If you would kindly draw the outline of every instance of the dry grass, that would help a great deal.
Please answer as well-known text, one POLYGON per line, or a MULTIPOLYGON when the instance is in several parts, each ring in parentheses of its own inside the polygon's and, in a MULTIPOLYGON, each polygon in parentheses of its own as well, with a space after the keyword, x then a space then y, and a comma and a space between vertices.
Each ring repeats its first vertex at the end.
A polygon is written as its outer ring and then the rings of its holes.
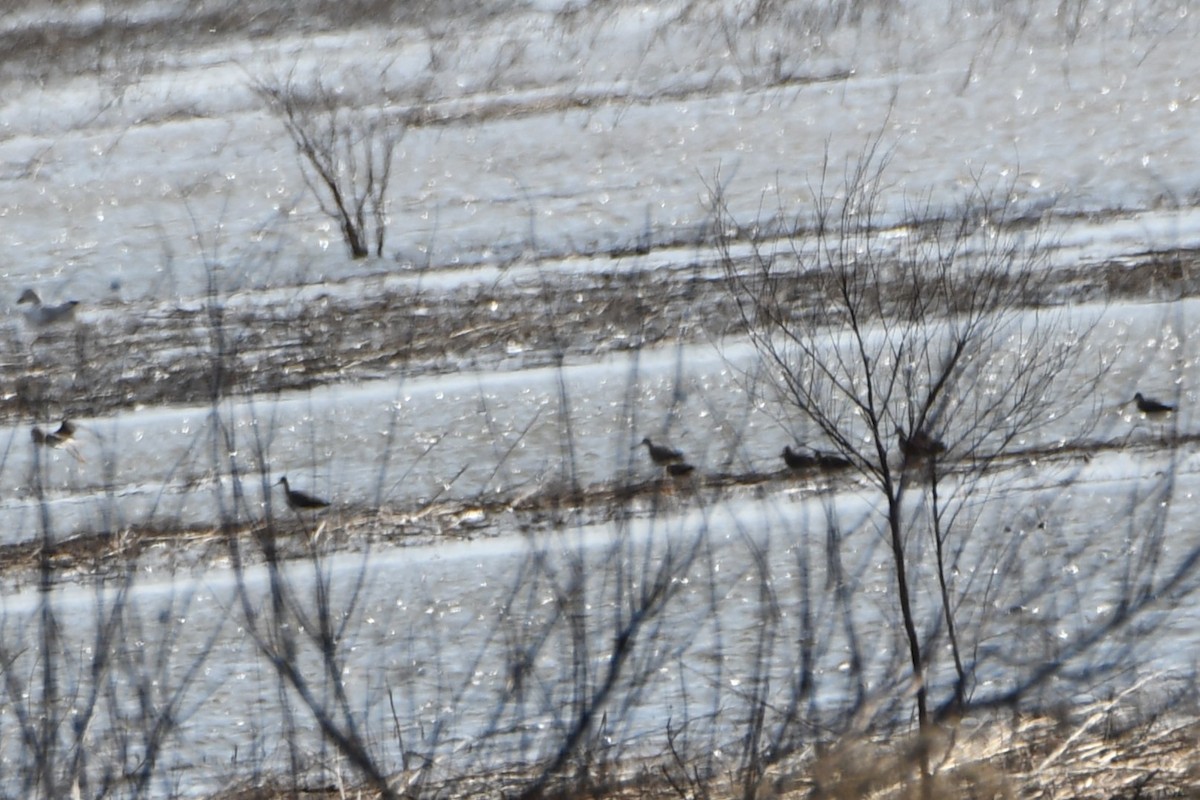
POLYGON ((1196 756, 1200 722, 1159 717, 1129 725, 1120 723, 1120 707, 1116 701, 1097 704, 1072 714, 1070 720, 1043 716, 1001 718, 994 716, 971 718, 927 736, 895 742, 857 741, 835 745, 796 771, 790 770, 775 780, 772 796, 783 798, 870 798, 906 800, 930 796, 937 798, 1037 798, 1041 800, 1092 798, 1200 798, 1200 769, 1196 756), (934 772, 932 794, 927 796, 917 774, 921 746, 927 749, 934 772))
MULTIPOLYGON (((1159 717, 1121 726, 1120 700, 1087 707, 1065 719, 1043 716, 969 718, 928 736, 886 740, 858 738, 799 754, 774 765, 756 789, 755 800, 917 800, 1016 799, 1043 800, 1112 800, 1116 798, 1200 798, 1200 765, 1196 756, 1200 722, 1159 717), (923 788, 918 773, 920 747, 927 748, 934 774, 932 786, 923 788)), ((562 786, 546 790, 543 796, 565 800, 682 800, 746 798, 744 783, 735 776, 722 776, 705 782, 670 780, 660 765, 643 764, 635 778, 607 787, 562 786)), ((495 773, 447 785, 425 786, 419 794, 458 798, 513 796, 520 793, 521 776, 495 773)), ((341 787, 309 790, 298 795, 266 787, 244 788, 220 796, 222 800, 274 800, 285 797, 326 798, 373 798, 374 793, 341 787)))
MULTIPOLYGON (((400 369, 409 377, 448 372, 465 368, 527 368, 554 364, 557 355, 583 357, 677 341, 698 343, 740 333, 742 326, 726 280, 697 267, 621 271, 614 266, 613 272, 546 277, 545 282, 506 282, 442 294, 391 286, 365 278, 359 299, 348 289, 306 301, 239 304, 226 312, 226 353, 220 365, 227 388, 234 393, 268 393, 304 389, 333 382, 391 377, 400 369)), ((0 381, 13 388, 0 401, 0 419, 16 423, 35 415, 92 417, 140 406, 206 403, 211 396, 212 334, 207 308, 166 309, 146 301, 115 307, 88 308, 75 330, 45 332, 30 345, 22 341, 16 328, 0 334, 0 343, 9 355, 0 357, 0 381)), ((1200 252, 1182 251, 1067 271, 1053 282, 1056 297, 1108 301, 1150 295, 1173 298, 1200 295, 1200 252)), ((779 283, 780 299, 799 310, 817 307, 815 277, 798 273, 779 283)), ((1031 305, 1048 300, 1031 297, 1031 305)))
MULTIPOLYGON (((1046 716, 1005 717, 997 715, 971 717, 926 736, 887 740, 856 739, 835 744, 816 754, 809 752, 774 767, 757 797, 775 800, 874 798, 878 800, 993 798, 1035 798, 1039 800, 1069 800, 1127 798, 1200 798, 1200 761, 1197 757, 1200 721, 1159 716, 1131 724, 1121 723, 1123 700, 1096 704, 1071 714, 1069 719, 1046 716), (926 748, 934 772, 931 792, 922 786, 918 773, 919 749, 926 748)), ((741 795, 740 786, 707 786, 706 794, 715 798, 741 795)))

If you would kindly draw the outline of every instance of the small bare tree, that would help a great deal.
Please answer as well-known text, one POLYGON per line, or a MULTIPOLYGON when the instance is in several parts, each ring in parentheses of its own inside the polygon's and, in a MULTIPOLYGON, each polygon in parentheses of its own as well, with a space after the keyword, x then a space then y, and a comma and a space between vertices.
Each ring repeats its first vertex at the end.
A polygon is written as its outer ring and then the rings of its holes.
POLYGON ((1009 454, 1018 438, 1055 417, 1056 406, 1076 407, 1091 394, 1101 371, 1078 372, 1081 334, 1061 310, 1046 310, 1045 300, 1052 277, 1041 224, 1020 218, 1013 206, 1010 186, 990 191, 977 182, 964 200, 945 210, 927 201, 905 204, 901 219, 883 220, 887 156, 876 137, 832 186, 828 160, 809 198, 813 222, 739 227, 718 184, 710 188, 719 252, 746 330, 764 363, 772 398, 798 414, 804 426, 854 466, 879 492, 896 586, 898 613, 920 725, 930 722, 929 677, 938 653, 949 652, 956 678, 947 707, 961 707, 974 678, 971 646, 961 642, 955 616, 970 585, 954 586, 955 574, 1002 567, 1020 548, 969 543, 971 524, 963 499, 995 460, 1009 454), (920 503, 905 503, 910 492, 921 492, 920 503))
POLYGON ((408 128, 408 115, 388 115, 376 109, 351 106, 351 99, 316 76, 302 84, 290 73, 284 80, 254 81, 255 90, 283 125, 296 148, 304 181, 324 214, 336 221, 353 259, 369 257, 373 246, 376 257, 382 256, 387 224, 387 195, 395 150, 408 128))

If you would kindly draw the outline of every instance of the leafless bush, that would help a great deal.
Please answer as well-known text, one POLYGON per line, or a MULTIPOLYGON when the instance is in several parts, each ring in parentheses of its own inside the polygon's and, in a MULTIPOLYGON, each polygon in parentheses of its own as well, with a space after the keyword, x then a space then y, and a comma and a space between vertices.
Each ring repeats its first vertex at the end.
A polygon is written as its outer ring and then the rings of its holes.
POLYGON ((376 256, 382 256, 388 220, 387 197, 395 150, 407 130, 408 119, 405 114, 387 114, 376 108, 354 105, 360 101, 315 75, 301 84, 292 73, 285 79, 255 82, 254 88, 273 114, 280 120, 296 148, 304 182, 324 214, 336 222, 352 257, 356 259, 366 258, 374 250, 376 256))
MULTIPOLYGON (((1018 624, 999 610, 1054 604, 1054 568, 1030 569, 1030 542, 1016 521, 1006 525, 986 509, 1004 504, 1003 482, 995 475, 1025 439, 1053 420, 1055 440, 1078 441, 1094 420, 1095 390, 1104 366, 1081 360, 1091 323, 1045 303, 1053 277, 1042 223, 1020 218, 1007 185, 989 189, 977 183, 961 203, 946 209, 907 201, 899 218, 884 216, 887 157, 876 138, 838 179, 828 165, 807 198, 812 217, 786 225, 737 222, 717 182, 711 188, 717 245, 746 329, 762 362, 763 396, 792 416, 793 425, 849 461, 880 497, 879 522, 894 580, 896 623, 907 651, 909 677, 893 686, 899 698, 911 693, 921 727, 973 704, 1016 703, 1067 670, 1097 681, 1109 657, 1098 653, 1150 605, 1153 592, 1196 590, 1188 571, 1198 554, 1190 550, 1164 565, 1161 515, 1149 516, 1139 500, 1128 507, 1147 529, 1133 579, 1100 565, 1077 582, 1078 590, 1109 596, 1115 613, 1073 627, 1070 638, 1028 659, 994 653, 983 643, 1016 634, 1018 624), (975 696, 981 673, 1005 672, 1006 691, 975 696), (1080 666, 1090 653, 1097 661, 1080 666)), ((1082 559, 1089 540, 1073 540, 1065 558, 1082 559)), ((837 560, 841 545, 833 542, 827 557, 837 560)))

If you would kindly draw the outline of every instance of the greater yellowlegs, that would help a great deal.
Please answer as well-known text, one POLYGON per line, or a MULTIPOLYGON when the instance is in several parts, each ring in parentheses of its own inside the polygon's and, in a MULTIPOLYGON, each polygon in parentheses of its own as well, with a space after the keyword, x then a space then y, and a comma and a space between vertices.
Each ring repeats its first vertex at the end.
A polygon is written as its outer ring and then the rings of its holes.
POLYGON ((1153 398, 1144 397, 1139 391, 1133 399, 1136 404, 1139 411, 1150 416, 1159 415, 1164 415, 1175 410, 1175 406, 1170 405, 1153 398))
POLYGON ((830 470, 836 470, 849 468, 853 464, 850 460, 840 455, 818 451, 817 450, 816 455, 817 464, 821 469, 830 470))
POLYGON ((811 455, 795 451, 789 446, 785 446, 781 456, 788 467, 793 470, 803 470, 817 468, 824 470, 835 470, 848 468, 852 464, 849 460, 839 455, 814 449, 811 455))
POLYGON ((29 323, 35 327, 44 327, 73 319, 79 301, 71 300, 58 305, 48 306, 43 304, 37 293, 32 289, 25 289, 17 301, 18 305, 29 304, 29 307, 22 310, 25 317, 29 323))
POLYGON ((818 459, 814 456, 796 452, 788 445, 782 450, 782 457, 788 468, 795 470, 799 470, 810 469, 818 465, 818 459))
POLYGON ((646 445, 651 459, 656 465, 663 466, 680 462, 684 459, 682 452, 667 446, 654 444, 649 437, 645 437, 637 446, 646 445))
POLYGON ((283 485, 288 505, 295 510, 313 510, 327 507, 331 504, 327 501, 301 491, 291 489, 288 480, 286 476, 282 476, 275 485, 283 485))

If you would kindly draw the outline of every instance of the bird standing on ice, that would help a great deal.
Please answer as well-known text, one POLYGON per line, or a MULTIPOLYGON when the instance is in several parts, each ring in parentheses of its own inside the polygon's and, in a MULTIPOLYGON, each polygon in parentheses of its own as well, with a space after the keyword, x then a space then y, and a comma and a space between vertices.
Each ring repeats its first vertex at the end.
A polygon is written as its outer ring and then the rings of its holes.
POLYGON ((28 308, 23 308, 22 312, 28 322, 34 327, 41 328, 59 323, 73 320, 76 308, 80 302, 76 300, 70 300, 58 305, 48 306, 43 304, 38 294, 32 289, 25 289, 17 302, 19 306, 28 304, 28 308))
POLYGON ((1149 416, 1161 416, 1166 414, 1175 410, 1175 406, 1170 405, 1153 398, 1144 397, 1139 391, 1135 395, 1133 400, 1136 404, 1139 411, 1149 416))
POLYGON ((818 462, 817 457, 794 451, 789 444, 783 450, 781 455, 787 467, 793 470, 804 470, 817 466, 818 462))
POLYGON ((644 445, 648 448, 648 452, 651 459, 656 465, 663 466, 683 461, 683 455, 680 451, 665 445, 657 444, 653 443, 647 436, 634 448, 644 445))
POLYGON ((294 510, 315 510, 328 507, 330 502, 301 491, 292 489, 289 484, 287 477, 283 475, 275 485, 283 485, 287 504, 294 510))

